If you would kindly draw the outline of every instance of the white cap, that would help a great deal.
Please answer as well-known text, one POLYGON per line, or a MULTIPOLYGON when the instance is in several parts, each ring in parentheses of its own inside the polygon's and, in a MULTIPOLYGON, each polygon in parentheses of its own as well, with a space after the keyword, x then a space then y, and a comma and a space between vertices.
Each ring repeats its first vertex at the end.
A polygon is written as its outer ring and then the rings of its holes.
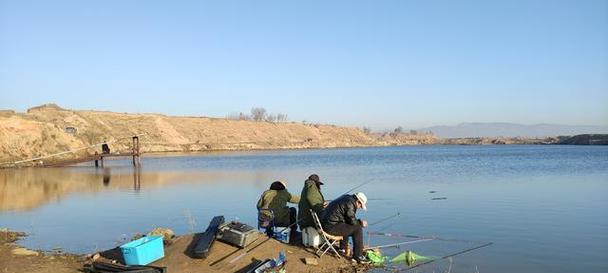
POLYGON ((357 192, 355 195, 355 196, 357 199, 362 205, 363 210, 367 210, 366 206, 367 200, 367 198, 364 193, 360 192, 357 192))

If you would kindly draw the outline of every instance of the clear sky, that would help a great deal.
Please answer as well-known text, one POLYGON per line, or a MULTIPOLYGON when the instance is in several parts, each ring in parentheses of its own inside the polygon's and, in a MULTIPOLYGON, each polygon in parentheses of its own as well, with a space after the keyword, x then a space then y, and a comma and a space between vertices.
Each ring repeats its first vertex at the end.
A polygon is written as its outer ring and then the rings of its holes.
POLYGON ((223 117, 232 112, 248 112, 252 106, 265 107, 268 111, 286 113, 291 120, 362 126, 380 129, 402 126, 406 128, 474 122, 550 123, 580 125, 608 125, 608 1, 579 0, 465 1, 405 1, 147 1, 111 0, 96 1, 0 0, 0 109, 24 110, 39 104, 53 102, 67 108, 108 110, 123 112, 156 112, 168 114, 223 117))

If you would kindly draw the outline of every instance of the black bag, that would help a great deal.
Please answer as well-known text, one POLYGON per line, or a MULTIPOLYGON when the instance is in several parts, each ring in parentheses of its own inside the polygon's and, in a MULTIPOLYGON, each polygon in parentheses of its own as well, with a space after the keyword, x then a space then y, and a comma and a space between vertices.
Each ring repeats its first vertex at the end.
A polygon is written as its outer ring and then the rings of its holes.
POLYGON ((193 256, 196 258, 205 258, 207 257, 212 246, 216 238, 221 226, 224 224, 224 216, 215 216, 210 223, 208 227, 204 233, 202 233, 198 240, 193 249, 193 256))

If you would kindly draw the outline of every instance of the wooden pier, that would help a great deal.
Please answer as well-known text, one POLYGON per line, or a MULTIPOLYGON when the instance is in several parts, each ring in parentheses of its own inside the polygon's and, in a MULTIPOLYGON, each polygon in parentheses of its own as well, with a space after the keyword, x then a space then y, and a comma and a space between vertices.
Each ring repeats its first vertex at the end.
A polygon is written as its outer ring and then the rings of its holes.
POLYGON ((132 150, 128 153, 97 153, 83 157, 41 164, 40 166, 45 167, 62 167, 84 163, 89 162, 94 162, 94 167, 104 166, 104 159, 110 158, 125 157, 132 157, 132 162, 133 166, 139 167, 141 165, 140 154, 139 136, 132 136, 132 150))

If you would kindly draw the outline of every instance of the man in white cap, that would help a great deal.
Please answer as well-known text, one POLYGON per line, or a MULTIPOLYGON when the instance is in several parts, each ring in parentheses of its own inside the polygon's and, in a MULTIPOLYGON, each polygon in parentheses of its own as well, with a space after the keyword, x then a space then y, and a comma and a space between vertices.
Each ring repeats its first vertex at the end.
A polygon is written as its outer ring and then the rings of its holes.
POLYGON ((363 235, 362 228, 367 227, 367 221, 356 218, 356 212, 358 208, 366 209, 367 198, 363 192, 358 192, 353 195, 344 195, 332 201, 323 212, 321 219, 322 224, 325 231, 330 234, 340 236, 344 236, 346 239, 341 241, 341 248, 346 251, 349 236, 353 241, 353 259, 359 263, 366 264, 370 262, 363 256, 363 235))

